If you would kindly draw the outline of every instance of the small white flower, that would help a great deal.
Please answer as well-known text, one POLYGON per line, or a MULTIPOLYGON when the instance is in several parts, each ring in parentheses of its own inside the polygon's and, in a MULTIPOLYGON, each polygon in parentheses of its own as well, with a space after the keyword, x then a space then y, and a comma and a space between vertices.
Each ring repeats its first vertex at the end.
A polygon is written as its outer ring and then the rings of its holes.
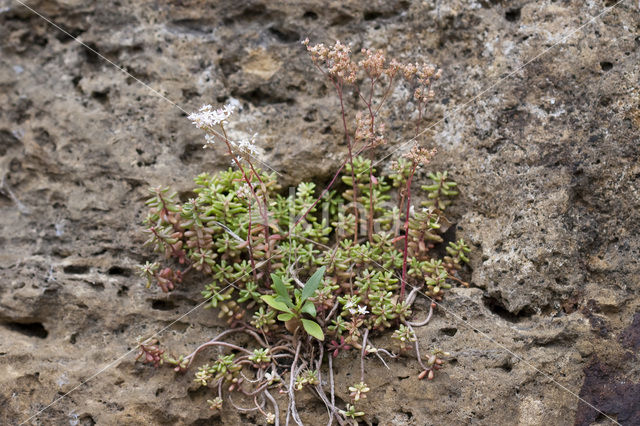
POLYGON ((250 141, 246 139, 241 141, 237 143, 237 147, 241 150, 248 153, 254 154, 254 155, 258 153, 256 145, 255 145, 257 134, 254 134, 250 141))
POLYGON ((358 311, 354 308, 349 308, 349 312, 351 315, 355 315, 357 312, 358 311))
POLYGON ((369 312, 366 305, 364 306, 358 306, 358 314, 363 315, 367 315, 365 314, 369 313, 369 312))
POLYGON ((351 300, 349 300, 345 303, 344 308, 346 309, 350 309, 355 307, 355 303, 351 300))
POLYGON ((265 378, 269 384, 271 384, 277 382, 281 380, 281 378, 275 371, 272 373, 265 373, 265 378))
POLYGON ((244 185, 239 188, 236 193, 238 197, 243 198, 248 198, 251 193, 251 191, 249 187, 245 182, 244 185))
POLYGON ((209 134, 205 134, 205 144, 203 147, 203 148, 207 148, 214 144, 215 142, 215 138, 214 136, 209 134))

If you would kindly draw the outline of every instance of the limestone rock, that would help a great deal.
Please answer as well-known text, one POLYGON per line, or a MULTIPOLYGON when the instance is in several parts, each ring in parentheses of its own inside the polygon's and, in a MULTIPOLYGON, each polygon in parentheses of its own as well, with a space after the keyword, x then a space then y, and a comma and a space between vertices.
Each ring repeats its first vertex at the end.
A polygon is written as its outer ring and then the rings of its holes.
MULTIPOLYGON (((504 2, 481 0, 265 1, 137 1, 39 0, 28 4, 85 45, 80 45, 17 2, 2 0, 0 4, 0 404, 0 424, 19 424, 69 391, 74 391, 31 420, 31 424, 263 424, 262 417, 225 410, 220 417, 207 409, 208 392, 194 388, 191 377, 133 363, 136 338, 172 325, 159 337, 163 345, 178 354, 211 337, 220 325, 202 308, 171 324, 200 301, 200 283, 192 283, 167 296, 145 288, 133 268, 149 258, 140 230, 147 186, 171 185, 185 197, 195 174, 229 167, 222 149, 202 150, 203 136, 184 116, 207 102, 215 105, 235 100, 241 105, 232 131, 258 135, 264 163, 281 173, 286 184, 309 178, 323 183, 345 155, 337 100, 328 82, 315 70, 299 41, 308 36, 314 42, 350 41, 355 52, 363 47, 383 48, 402 61, 437 63, 444 70, 426 124, 430 129, 420 141, 439 150, 431 169, 449 170, 462 192, 449 214, 457 236, 473 243, 468 290, 458 288, 445 299, 430 325, 417 332, 423 349, 438 347, 451 352, 453 357, 433 382, 418 381, 416 363, 403 358, 389 371, 375 358, 366 360, 372 391, 366 405, 368 424, 590 424, 604 418, 566 389, 626 425, 636 424, 638 407, 637 330, 640 229, 640 49, 638 4, 627 0, 589 24, 612 1, 504 2), (613 399, 606 389, 624 393, 625 398, 613 399)), ((388 117, 391 144, 376 154, 382 159, 414 135, 406 87, 397 87, 388 117)), ((310 397, 300 397, 306 424, 325 424, 326 411, 310 397)), ((347 374, 357 360, 352 354, 338 359, 340 397, 346 399, 347 374)))

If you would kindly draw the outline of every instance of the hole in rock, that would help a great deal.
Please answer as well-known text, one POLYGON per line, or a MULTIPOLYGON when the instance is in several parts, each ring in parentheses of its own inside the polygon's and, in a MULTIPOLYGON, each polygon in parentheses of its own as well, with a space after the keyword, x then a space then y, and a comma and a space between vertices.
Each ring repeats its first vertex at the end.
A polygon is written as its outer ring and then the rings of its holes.
POLYGON ((69 274, 83 274, 89 272, 90 268, 88 265, 67 265, 63 267, 63 272, 69 274))
POLYGON ((117 266, 111 266, 108 271, 108 275, 118 275, 128 277, 131 275, 131 270, 128 268, 121 267, 117 266))
POLYGON ((318 14, 312 11, 308 11, 303 14, 303 18, 308 19, 314 20, 318 19, 318 14))
POLYGON ((519 8, 515 9, 511 9, 506 11, 505 14, 505 19, 510 22, 514 22, 519 20, 521 15, 521 10, 522 9, 519 8))
POLYGON ((439 330, 444 334, 448 336, 454 336, 457 332, 458 330, 459 329, 451 327, 453 328, 443 328, 439 330))
POLYGON ((604 62, 600 62, 600 66, 603 71, 606 72, 612 69, 613 68, 613 64, 612 63, 607 61, 602 61, 604 62))
POLYGON ((153 300, 152 303, 152 309, 166 311, 176 308, 176 306, 174 302, 169 300, 153 300))
POLYGON ((45 328, 42 323, 37 322, 33 323, 25 323, 11 322, 5 324, 5 327, 11 330, 22 334, 29 337, 36 337, 41 339, 45 339, 48 335, 48 332, 45 328))

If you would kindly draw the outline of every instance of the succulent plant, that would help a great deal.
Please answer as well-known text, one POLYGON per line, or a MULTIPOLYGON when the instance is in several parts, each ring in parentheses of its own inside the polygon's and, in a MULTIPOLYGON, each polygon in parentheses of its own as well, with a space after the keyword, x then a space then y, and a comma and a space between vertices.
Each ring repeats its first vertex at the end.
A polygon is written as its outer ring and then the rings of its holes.
MULTIPOLYGON (((324 394, 325 382, 320 378, 325 354, 360 353, 361 380, 348 388, 353 405, 366 398, 370 388, 365 381, 364 358, 371 354, 397 356, 381 348, 374 348, 372 339, 387 330, 405 353, 413 349, 421 367, 420 378, 432 378, 443 362, 444 352, 434 351, 424 362, 413 327, 426 325, 428 319, 418 324, 410 322, 417 294, 439 301, 454 282, 462 282, 457 276, 469 260, 470 247, 462 239, 445 245, 442 235, 445 209, 459 191, 446 172, 429 173, 432 184, 422 186, 427 198, 417 210, 411 184, 418 168, 427 165, 436 152, 415 146, 393 165, 390 175, 382 175, 376 170, 373 149, 386 141, 383 124, 378 124, 372 99, 362 96, 367 112, 357 114, 355 131, 346 134, 349 154, 328 184, 321 192, 314 182, 301 182, 285 196, 281 193, 277 174, 265 172, 255 166, 256 140, 229 140, 225 127, 235 107, 231 104, 217 110, 207 105, 188 117, 206 133, 206 144, 221 143, 235 167, 214 174, 202 173, 195 178, 194 197, 182 203, 169 188, 152 188, 145 223, 148 244, 170 263, 148 262, 139 269, 149 286, 154 282, 166 294, 185 284, 194 272, 207 280, 201 293, 208 308, 214 309, 230 328, 197 347, 191 354, 173 357, 166 354, 157 341, 140 342, 138 358, 153 365, 170 364, 177 372, 187 371, 196 358, 214 346, 220 350, 218 357, 200 365, 193 380, 219 394, 208 401, 210 408, 220 410, 224 404, 223 392, 238 392, 254 399, 273 402, 274 412, 263 412, 264 403, 255 405, 269 423, 277 423, 280 413, 268 389, 277 388, 291 399, 286 413, 297 419, 294 391, 312 387, 328 408, 329 414, 342 422, 366 415, 350 403, 341 411, 324 394), (228 338, 235 335, 246 335, 250 340, 237 345, 228 338), (447 250, 442 260, 437 253, 447 250)), ((307 45, 313 60, 335 84, 342 102, 346 85, 358 86, 358 72, 387 91, 398 77, 417 87, 413 97, 419 109, 432 97, 431 82, 440 76, 434 67, 387 62, 382 53, 364 50, 362 62, 352 62, 348 48, 338 42, 331 48, 307 45)), ((343 108, 342 118, 347 129, 347 115, 343 108)))

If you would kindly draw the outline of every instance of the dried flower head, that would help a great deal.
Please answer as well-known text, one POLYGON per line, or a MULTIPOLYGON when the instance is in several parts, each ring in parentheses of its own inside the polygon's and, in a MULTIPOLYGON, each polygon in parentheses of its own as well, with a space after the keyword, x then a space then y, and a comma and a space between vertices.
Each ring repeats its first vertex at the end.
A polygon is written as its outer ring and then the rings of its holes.
POLYGON ((432 65, 424 63, 419 67, 417 69, 417 76, 422 83, 427 85, 430 81, 431 77, 433 77, 434 76, 436 72, 436 68, 432 65))
POLYGON ((417 71, 417 66, 413 64, 409 63, 410 64, 401 65, 400 68, 406 80, 410 80, 416 75, 417 71))
POLYGON ((388 67, 385 71, 388 77, 393 78, 397 73, 399 71, 402 69, 402 64, 395 59, 392 59, 390 62, 388 67))
POLYGON ((405 156, 407 158, 419 165, 425 165, 429 164, 431 160, 435 155, 437 151, 435 148, 429 150, 416 144, 412 148, 405 156))
POLYGON ((415 89, 414 94, 414 98, 419 101, 423 102, 427 102, 431 100, 435 97, 435 92, 431 89, 424 87, 420 86, 415 89))
POLYGON ((329 75, 351 84, 355 84, 356 80, 357 67, 351 58, 351 51, 350 47, 341 43, 338 39, 332 48, 328 48, 322 43, 310 47, 308 38, 302 42, 307 48, 315 64, 318 66, 324 65, 329 75))
POLYGON ((386 59, 383 51, 379 50, 374 51, 369 49, 362 49, 362 53, 365 55, 365 59, 364 59, 359 62, 359 66, 363 68, 370 78, 375 79, 381 76, 385 71, 385 65, 386 59))

